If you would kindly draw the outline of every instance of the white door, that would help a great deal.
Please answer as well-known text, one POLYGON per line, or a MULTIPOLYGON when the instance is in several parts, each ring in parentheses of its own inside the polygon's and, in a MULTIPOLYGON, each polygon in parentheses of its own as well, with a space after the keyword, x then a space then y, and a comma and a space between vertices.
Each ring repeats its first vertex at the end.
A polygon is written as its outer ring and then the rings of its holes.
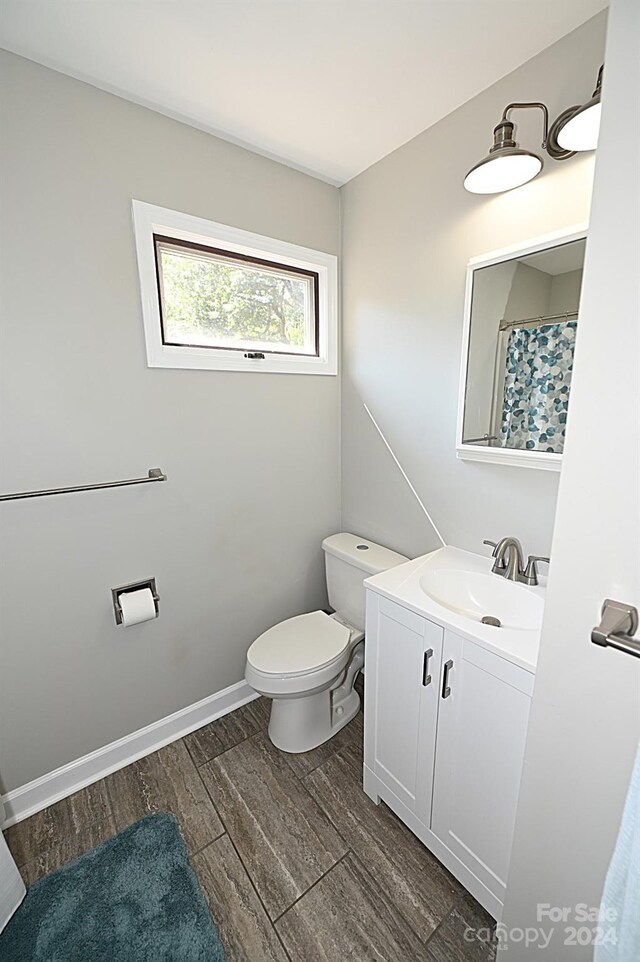
POLYGON ((366 698, 365 753, 376 775, 409 809, 420 817, 430 806, 437 714, 437 683, 441 662, 443 630, 410 611, 369 591, 367 600, 366 673, 366 698))
POLYGON ((566 443, 558 500, 545 614, 503 922, 507 931, 531 926, 552 939, 543 954, 538 944, 509 946, 509 962, 542 958, 560 962, 588 962, 594 953, 593 938, 578 939, 571 929, 588 927, 579 908, 597 908, 615 841, 640 732, 640 658, 591 643, 591 629, 598 623, 603 600, 609 598, 640 607, 640 109, 640 3, 636 0, 611 0, 607 35, 600 140, 595 159, 595 177, 566 443), (547 912, 554 908, 563 921, 552 923, 547 912))
MULTIPOLYGON (((4 928, 24 897, 26 889, 21 877, 4 839, 0 831, 0 932, 4 928)), ((4 809, 0 800, 0 827, 4 822, 4 809)))
POLYGON ((512 842, 534 676, 447 630, 445 636, 439 710, 431 830, 502 903, 504 896, 512 842))

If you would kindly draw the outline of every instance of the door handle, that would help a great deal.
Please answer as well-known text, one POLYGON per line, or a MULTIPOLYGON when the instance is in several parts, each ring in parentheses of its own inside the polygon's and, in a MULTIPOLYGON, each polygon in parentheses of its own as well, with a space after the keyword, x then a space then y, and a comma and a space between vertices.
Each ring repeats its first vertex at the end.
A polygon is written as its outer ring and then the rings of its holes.
POLYGON ((454 668, 454 663, 452 659, 448 659, 444 664, 442 690, 442 698, 446 698, 450 696, 451 692, 451 688, 449 684, 449 679, 450 671, 454 668))
POLYGON ((640 658, 640 640, 633 637, 638 629, 639 622, 638 611, 636 607, 606 598, 602 607, 600 624, 592 630, 591 637, 592 642, 603 647, 609 646, 636 656, 640 658))
POLYGON ((431 648, 424 652, 423 663, 422 684, 425 687, 432 683, 432 677, 429 671, 429 663, 430 659, 433 655, 433 649, 431 648))

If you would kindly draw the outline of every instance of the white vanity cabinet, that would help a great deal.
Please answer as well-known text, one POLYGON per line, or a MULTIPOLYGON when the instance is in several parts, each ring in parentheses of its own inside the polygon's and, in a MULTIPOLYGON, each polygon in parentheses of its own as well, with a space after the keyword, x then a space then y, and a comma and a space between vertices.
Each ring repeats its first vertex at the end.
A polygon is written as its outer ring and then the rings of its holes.
POLYGON ((534 675, 523 668, 370 589, 367 593, 364 791, 377 802, 381 797, 494 917, 500 920, 506 885, 534 675))
POLYGON ((378 778, 408 810, 422 820, 429 820, 436 739, 436 724, 438 708, 438 679, 440 675, 444 630, 420 616, 376 594, 373 603, 367 605, 366 668, 367 704, 370 690, 374 692, 375 712, 367 714, 367 725, 371 734, 368 743, 372 750, 372 768, 378 778))

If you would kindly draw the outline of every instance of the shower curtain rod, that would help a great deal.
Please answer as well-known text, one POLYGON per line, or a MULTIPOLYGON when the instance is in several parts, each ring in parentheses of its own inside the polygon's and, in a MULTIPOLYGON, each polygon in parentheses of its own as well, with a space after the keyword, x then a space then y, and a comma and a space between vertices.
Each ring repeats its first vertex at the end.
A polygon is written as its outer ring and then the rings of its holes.
POLYGON ((507 330, 508 328, 521 325, 526 323, 548 321, 561 319, 565 319, 578 316, 578 311, 570 311, 551 315, 541 315, 513 320, 508 321, 503 318, 500 320, 499 329, 501 331, 507 330))

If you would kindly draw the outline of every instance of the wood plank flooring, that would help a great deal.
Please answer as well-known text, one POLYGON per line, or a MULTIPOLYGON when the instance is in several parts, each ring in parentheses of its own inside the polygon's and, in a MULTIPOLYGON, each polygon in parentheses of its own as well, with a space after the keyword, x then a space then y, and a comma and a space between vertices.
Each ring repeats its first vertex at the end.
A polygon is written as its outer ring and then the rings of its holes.
POLYGON ((228 962, 410 962, 493 962, 496 946, 480 938, 470 939, 468 930, 487 930, 494 922, 383 803, 376 807, 362 791, 362 713, 328 743, 302 755, 287 755, 274 748, 266 734, 270 703, 261 698, 8 829, 5 836, 27 884, 75 858, 149 812, 170 811, 177 817, 195 870, 225 946, 228 962))
POLYGON ((201 767, 200 773, 263 903, 271 919, 276 919, 327 872, 347 853, 347 847, 321 809, 313 800, 304 786, 293 774, 281 752, 273 746, 263 731, 201 767))

